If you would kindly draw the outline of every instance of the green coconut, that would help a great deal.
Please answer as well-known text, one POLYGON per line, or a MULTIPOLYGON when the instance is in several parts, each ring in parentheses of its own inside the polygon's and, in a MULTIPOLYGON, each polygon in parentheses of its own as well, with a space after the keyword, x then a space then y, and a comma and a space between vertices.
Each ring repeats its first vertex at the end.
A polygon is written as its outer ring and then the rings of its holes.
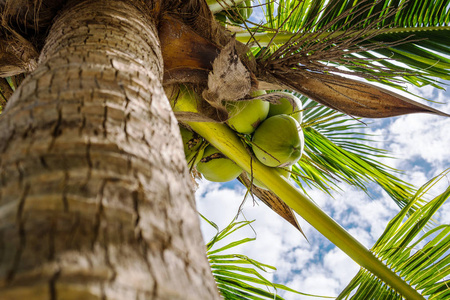
MULTIPOLYGON (((240 133, 246 134, 250 134, 255 131, 255 130, 263 120, 265 120, 268 114, 270 105, 269 102, 258 99, 253 100, 235 101, 228 101, 225 105, 230 117, 226 123, 234 130, 240 133)), ((256 97, 265 94, 265 91, 261 90, 261 91, 252 92, 251 96, 256 97)))
MULTIPOLYGON (((276 168, 277 172, 284 177, 289 180, 292 169, 292 166, 287 166, 289 167, 281 168, 276 168)), ((268 188, 261 182, 255 178, 253 178, 253 184, 258 187, 262 189, 268 190, 268 188)), ((251 181, 251 176, 248 172, 247 175, 248 177, 251 181)))
POLYGON ((203 139, 198 134, 187 129, 185 127, 179 126, 182 139, 183 143, 184 151, 186 157, 190 156, 190 155, 198 150, 201 145, 203 139))
MULTIPOLYGON (((176 92, 176 96, 170 98, 170 102, 173 112, 189 112, 198 113, 197 105, 201 100, 198 95, 194 93, 184 86, 180 85, 176 92)), ((166 93, 171 94, 175 92, 167 87, 166 93)))
POLYGON ((218 150, 210 145, 205 150, 202 158, 197 165, 197 169, 207 180, 215 182, 225 182, 230 181, 236 178, 242 173, 242 169, 218 150))
POLYGON ((301 124, 303 116, 302 109, 302 103, 300 99, 293 95, 289 93, 285 92, 276 92, 286 96, 278 99, 280 103, 278 104, 271 103, 269 109, 268 118, 275 115, 286 114, 292 116, 297 122, 301 124))
POLYGON ((257 159, 264 164, 271 167, 290 166, 300 159, 303 150, 304 140, 303 133, 299 124, 293 117, 284 114, 280 115, 277 115, 267 118, 256 130, 252 138, 252 149, 257 159))

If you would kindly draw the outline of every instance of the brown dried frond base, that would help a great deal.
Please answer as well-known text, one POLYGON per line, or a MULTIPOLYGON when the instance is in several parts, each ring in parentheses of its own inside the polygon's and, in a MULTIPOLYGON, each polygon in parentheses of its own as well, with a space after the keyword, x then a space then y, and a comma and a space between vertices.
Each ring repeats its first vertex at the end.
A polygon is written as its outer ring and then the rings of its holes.
POLYGON ((202 0, 188 0, 184 1, 174 0, 163 0, 161 10, 165 14, 170 14, 177 18, 181 19, 184 23, 192 28, 196 33, 209 40, 221 47, 225 46, 230 41, 230 35, 221 25, 217 23, 206 2, 202 0))
POLYGON ((24 73, 28 73, 35 69, 37 65, 38 53, 35 47, 26 39, 12 29, 6 26, 3 26, 0 31, 0 77, 9 77, 24 73))
POLYGON ((251 192, 261 200, 265 204, 276 213, 287 221, 302 233, 302 235, 306 237, 299 224, 296 217, 291 208, 272 192, 267 190, 262 189, 252 184, 251 180, 248 177, 245 173, 243 173, 237 178, 243 185, 249 189, 251 188, 251 192))

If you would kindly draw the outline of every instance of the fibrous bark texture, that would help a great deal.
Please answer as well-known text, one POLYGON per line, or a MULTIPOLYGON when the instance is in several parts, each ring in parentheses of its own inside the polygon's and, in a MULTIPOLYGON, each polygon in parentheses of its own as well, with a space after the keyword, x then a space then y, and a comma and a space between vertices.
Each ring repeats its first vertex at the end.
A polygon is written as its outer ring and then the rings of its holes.
POLYGON ((218 295, 206 258, 177 123, 162 88, 162 59, 153 22, 144 8, 128 0, 73 1, 59 15, 54 22, 41 55, 38 68, 29 76, 11 98, 0 119, 0 299, 217 299, 218 295))
POLYGON ((16 33, 11 33, 10 36, 3 36, 4 32, 0 32, 0 77, 7 77, 29 72, 35 69, 36 65, 36 60, 38 56, 38 53, 32 44, 16 33))

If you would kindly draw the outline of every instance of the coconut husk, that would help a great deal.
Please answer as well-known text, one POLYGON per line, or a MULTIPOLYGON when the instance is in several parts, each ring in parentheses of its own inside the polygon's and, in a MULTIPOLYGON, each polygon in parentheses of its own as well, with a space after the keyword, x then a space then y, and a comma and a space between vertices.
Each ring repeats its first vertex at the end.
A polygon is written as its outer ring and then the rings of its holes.
POLYGON ((219 104, 223 101, 236 101, 243 98, 249 94, 251 89, 251 78, 250 73, 241 61, 235 47, 236 42, 233 38, 221 51, 217 58, 213 61, 213 68, 208 77, 208 87, 203 92, 203 96, 208 102, 214 106, 219 104))

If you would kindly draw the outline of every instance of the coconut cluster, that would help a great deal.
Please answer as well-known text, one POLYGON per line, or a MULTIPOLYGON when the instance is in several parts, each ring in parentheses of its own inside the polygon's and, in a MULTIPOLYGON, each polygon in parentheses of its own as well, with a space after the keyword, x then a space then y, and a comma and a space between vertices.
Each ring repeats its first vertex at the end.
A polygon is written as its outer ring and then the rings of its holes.
MULTIPOLYGON (((267 166, 276 168, 281 175, 289 179, 292 166, 300 159, 304 146, 304 136, 300 125, 302 121, 302 103, 298 98, 288 93, 276 93, 282 96, 276 99, 278 103, 270 103, 257 97, 267 93, 264 91, 257 91, 251 94, 252 100, 226 102, 225 106, 230 116, 226 123, 230 128, 247 138, 255 156, 259 161, 267 166)), ((184 149, 188 163, 192 166, 196 166, 197 170, 208 180, 218 182, 226 182, 234 179, 242 173, 242 169, 218 150, 210 145, 206 147, 202 138, 185 128, 180 127, 184 149)), ((265 188, 263 184, 254 179, 253 183, 258 187, 265 188)))

